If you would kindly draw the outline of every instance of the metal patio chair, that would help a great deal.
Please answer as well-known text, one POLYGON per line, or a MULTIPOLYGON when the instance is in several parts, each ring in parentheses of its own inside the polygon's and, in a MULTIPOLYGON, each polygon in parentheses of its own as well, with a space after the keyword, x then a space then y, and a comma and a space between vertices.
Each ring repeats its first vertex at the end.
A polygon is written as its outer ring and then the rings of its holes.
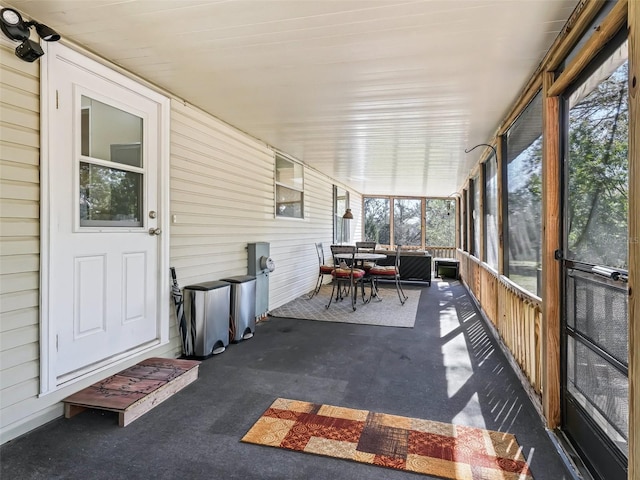
POLYGON ((323 281, 325 275, 331 275, 334 267, 331 265, 326 265, 325 262, 323 244, 320 242, 314 244, 315 246, 319 264, 318 277, 317 282, 315 288, 309 297, 309 299, 313 298, 320 291, 323 281))
POLYGON ((329 308, 335 296, 335 301, 343 300, 347 294, 351 298, 352 310, 356 311, 357 289, 358 285, 361 286, 363 302, 365 297, 364 292, 363 278, 365 274, 364 270, 356 268, 355 259, 356 247, 352 246, 331 245, 331 249, 334 261, 334 268, 332 272, 333 280, 332 282, 333 286, 331 296, 326 308, 329 308), (342 259, 335 256, 341 254, 350 255, 350 258, 342 259))
POLYGON ((378 294, 378 282, 380 279, 391 280, 395 281, 396 290, 401 304, 404 304, 408 297, 404 294, 400 280, 400 255, 401 245, 396 245, 396 253, 395 264, 392 266, 374 266, 368 271, 372 284, 372 296, 374 296, 381 300, 378 294))

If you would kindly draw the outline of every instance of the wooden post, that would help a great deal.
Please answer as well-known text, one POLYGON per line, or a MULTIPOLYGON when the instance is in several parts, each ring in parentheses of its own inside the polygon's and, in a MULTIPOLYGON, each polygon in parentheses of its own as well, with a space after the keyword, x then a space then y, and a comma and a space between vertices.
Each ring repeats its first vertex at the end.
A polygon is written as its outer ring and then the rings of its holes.
POLYGON ((486 241, 485 214, 484 216, 485 208, 484 206, 485 202, 485 196, 486 174, 484 166, 484 163, 480 163, 479 166, 478 179, 477 186, 479 193, 480 204, 476 207, 480 218, 479 224, 480 232, 479 239, 480 237, 479 254, 477 258, 481 261, 486 261, 486 253, 485 249, 486 241))
POLYGON ((474 246, 475 228, 475 224, 473 216, 474 212, 477 207, 475 204, 475 192, 477 187, 476 182, 473 176, 469 179, 468 200, 468 227, 467 231, 468 245, 468 251, 471 255, 475 254, 474 246), (473 206, 473 208, 469 207, 473 206))
POLYGON ((628 476, 630 480, 640 478, 640 351, 635 345, 640 339, 640 119, 640 1, 633 0, 628 2, 629 52, 629 182, 628 190, 629 194, 629 299, 629 465, 628 476))
POLYGON ((559 97, 547 97, 547 92, 553 81, 555 75, 551 72, 544 72, 543 77, 543 118, 542 213, 542 331, 543 411, 549 428, 556 428, 560 422, 560 329, 561 321, 560 280, 561 276, 560 263, 554 257, 555 250, 560 250, 561 226, 561 175, 559 107, 559 97))
POLYGON ((395 250, 394 233, 395 235, 394 228, 394 203, 395 199, 390 198, 392 197, 386 197, 388 198, 389 210, 390 233, 388 234, 390 235, 389 242, 390 247, 394 248, 395 250))
MULTIPOLYGON (((421 230, 421 247, 423 250, 426 249, 426 223, 421 230)), ((427 199, 423 198, 421 200, 421 218, 426 220, 426 205, 427 199)))
POLYGON ((461 223, 461 197, 458 195, 454 197, 455 221, 455 237, 454 246, 457 248, 463 248, 460 241, 461 223))

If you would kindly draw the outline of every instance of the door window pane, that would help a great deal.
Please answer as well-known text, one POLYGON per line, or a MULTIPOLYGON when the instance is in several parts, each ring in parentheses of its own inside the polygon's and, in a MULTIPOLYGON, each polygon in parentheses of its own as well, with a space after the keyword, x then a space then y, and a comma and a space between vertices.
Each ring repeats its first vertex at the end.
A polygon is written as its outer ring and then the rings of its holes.
POLYGON ((381 246, 390 246, 390 202, 388 198, 369 198, 364 198, 364 202, 365 241, 374 241, 381 246))
POLYGON ((93 164, 85 162, 80 162, 80 226, 94 227, 99 226, 139 227, 143 226, 142 217, 142 174, 93 164))
POLYGON ((142 167, 143 119, 134 115, 86 96, 81 96, 81 155, 88 157, 109 161, 135 167, 142 167))
POLYGON ((421 211, 422 201, 419 199, 394 199, 394 244, 400 244, 404 246, 421 246, 422 224, 421 220, 422 216, 421 211))
MULTIPOLYGON (((628 90, 628 62, 615 55, 570 97, 568 171, 568 253, 568 258, 592 264, 606 265, 626 269, 628 264, 628 90)), ((622 47, 626 53, 626 44, 622 47)))

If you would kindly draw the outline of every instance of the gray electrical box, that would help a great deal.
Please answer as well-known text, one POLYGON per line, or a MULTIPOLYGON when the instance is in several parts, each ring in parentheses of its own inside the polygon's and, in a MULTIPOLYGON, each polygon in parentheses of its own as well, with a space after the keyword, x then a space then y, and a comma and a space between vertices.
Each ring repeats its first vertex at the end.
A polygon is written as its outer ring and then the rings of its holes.
POLYGON ((257 242, 247 244, 248 256, 248 275, 252 276, 256 278, 256 317, 260 318, 266 315, 269 309, 269 275, 275 268, 275 264, 270 255, 270 244, 267 242, 257 242))

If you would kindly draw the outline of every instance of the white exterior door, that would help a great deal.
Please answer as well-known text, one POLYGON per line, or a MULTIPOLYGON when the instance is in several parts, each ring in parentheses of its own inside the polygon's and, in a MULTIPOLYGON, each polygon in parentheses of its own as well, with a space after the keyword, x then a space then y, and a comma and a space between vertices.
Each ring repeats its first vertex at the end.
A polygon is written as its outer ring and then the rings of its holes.
POLYGON ((49 241, 48 328, 55 345, 50 353, 50 374, 59 385, 159 342, 161 338, 159 315, 159 257, 161 242, 159 190, 160 126, 161 106, 154 100, 92 70, 61 58, 49 59, 49 95, 56 105, 49 110, 49 157, 48 180, 49 241))

